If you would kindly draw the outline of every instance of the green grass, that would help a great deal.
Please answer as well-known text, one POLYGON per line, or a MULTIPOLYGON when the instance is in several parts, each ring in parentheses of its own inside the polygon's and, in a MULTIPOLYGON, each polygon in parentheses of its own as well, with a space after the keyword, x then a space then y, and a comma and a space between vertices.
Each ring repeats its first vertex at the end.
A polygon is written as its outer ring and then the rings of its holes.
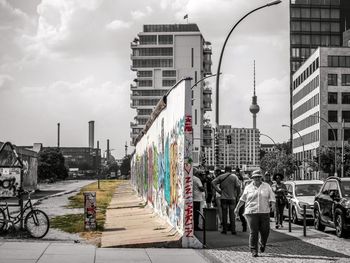
POLYGON ((50 223, 53 228, 56 228, 69 233, 79 233, 84 237, 90 239, 92 238, 95 239, 101 235, 105 221, 107 208, 111 200, 116 188, 120 181, 116 180, 100 180, 100 188, 99 190, 97 182, 86 186, 82 188, 80 192, 76 195, 69 198, 69 204, 66 206, 69 208, 84 208, 84 197, 83 193, 91 191, 96 192, 96 201, 97 211, 96 215, 97 225, 97 231, 89 231, 89 233, 84 233, 84 214, 68 214, 60 216, 55 217, 50 220, 50 223))

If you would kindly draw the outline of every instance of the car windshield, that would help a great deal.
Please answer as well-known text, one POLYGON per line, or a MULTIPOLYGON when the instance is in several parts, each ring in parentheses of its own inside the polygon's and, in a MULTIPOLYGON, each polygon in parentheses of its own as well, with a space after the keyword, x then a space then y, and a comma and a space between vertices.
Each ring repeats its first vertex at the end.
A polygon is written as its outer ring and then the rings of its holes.
POLYGON ((323 184, 305 184, 303 185, 296 185, 295 188, 295 192, 296 196, 315 196, 319 191, 322 185, 323 184))
POLYGON ((345 181, 341 182, 341 190, 344 197, 350 197, 350 181, 345 181))

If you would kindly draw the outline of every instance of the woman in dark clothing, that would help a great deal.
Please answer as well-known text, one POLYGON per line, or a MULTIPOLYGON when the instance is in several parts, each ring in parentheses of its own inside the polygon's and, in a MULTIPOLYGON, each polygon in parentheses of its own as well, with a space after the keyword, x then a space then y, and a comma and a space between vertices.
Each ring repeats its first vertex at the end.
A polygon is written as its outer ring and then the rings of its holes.
POLYGON ((274 191, 276 200, 275 219, 276 225, 276 229, 280 228, 278 227, 283 227, 283 212, 285 205, 286 207, 287 201, 286 195, 287 193, 287 189, 285 185, 282 181, 284 177, 281 173, 277 173, 273 175, 273 180, 275 181, 272 186, 272 190, 274 191))

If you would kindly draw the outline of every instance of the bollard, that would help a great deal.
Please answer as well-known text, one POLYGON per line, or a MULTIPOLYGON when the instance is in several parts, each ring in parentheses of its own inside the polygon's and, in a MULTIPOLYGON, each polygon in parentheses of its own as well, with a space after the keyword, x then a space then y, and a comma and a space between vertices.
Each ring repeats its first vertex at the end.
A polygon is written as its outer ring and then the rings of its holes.
POLYGON ((303 221, 303 231, 305 237, 306 235, 306 205, 303 205, 303 218, 304 216, 303 221))
POLYGON ((288 218, 289 232, 291 232, 291 204, 289 201, 288 210, 288 218))
POLYGON ((203 221, 203 248, 206 248, 206 222, 205 217, 198 209, 197 211, 201 217, 203 221))

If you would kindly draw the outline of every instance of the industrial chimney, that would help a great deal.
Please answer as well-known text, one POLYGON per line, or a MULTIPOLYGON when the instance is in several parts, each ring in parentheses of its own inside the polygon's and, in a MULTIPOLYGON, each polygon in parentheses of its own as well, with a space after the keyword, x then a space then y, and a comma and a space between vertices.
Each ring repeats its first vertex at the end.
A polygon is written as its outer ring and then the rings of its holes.
POLYGON ((60 148, 60 123, 57 123, 57 148, 60 148))
POLYGON ((94 148, 94 121, 89 121, 89 148, 94 148))
POLYGON ((107 163, 109 163, 110 157, 110 152, 109 143, 109 139, 107 139, 107 153, 106 160, 107 158, 107 163))

